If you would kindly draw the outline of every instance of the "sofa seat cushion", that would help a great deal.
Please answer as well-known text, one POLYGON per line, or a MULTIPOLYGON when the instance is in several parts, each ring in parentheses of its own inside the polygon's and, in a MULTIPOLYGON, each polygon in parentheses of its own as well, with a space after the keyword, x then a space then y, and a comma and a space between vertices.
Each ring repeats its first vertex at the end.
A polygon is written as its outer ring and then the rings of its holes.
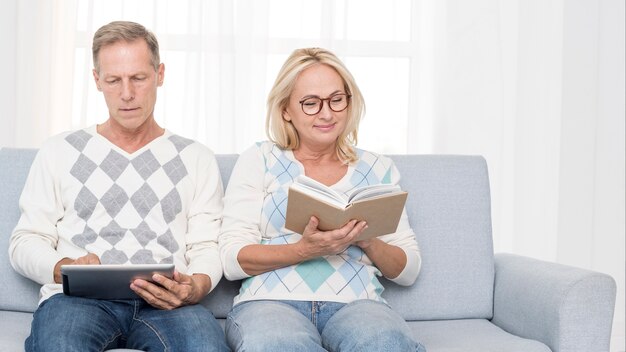
POLYGON ((0 313, 0 351, 24 351, 24 342, 30 333, 30 327, 32 320, 32 313, 9 311, 2 310, 0 313))
POLYGON ((408 322, 414 337, 424 345, 428 352, 500 352, 505 350, 509 352, 552 352, 545 344, 533 340, 525 339, 508 333, 486 319, 465 319, 461 320, 415 321, 408 322))

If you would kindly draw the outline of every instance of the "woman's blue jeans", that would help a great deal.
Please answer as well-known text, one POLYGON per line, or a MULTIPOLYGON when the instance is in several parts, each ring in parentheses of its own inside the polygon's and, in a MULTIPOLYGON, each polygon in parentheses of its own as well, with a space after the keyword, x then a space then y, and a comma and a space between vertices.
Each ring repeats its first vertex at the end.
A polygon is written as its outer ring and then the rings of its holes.
POLYGON ((147 351, 228 351, 223 331, 210 311, 200 305, 191 305, 168 311, 154 308, 141 299, 108 301, 66 296, 62 294, 56 294, 43 302, 35 312, 31 328, 31 334, 25 342, 25 351, 77 351, 81 352, 100 351, 115 348, 129 348, 147 351))
POLYGON ((323 351, 408 351, 425 352, 424 347, 412 339, 410 330, 404 319, 385 304, 371 300, 360 300, 347 304, 333 302, 287 301, 271 301, 266 300, 244 302, 236 305, 229 314, 226 324, 226 338, 232 350, 249 352, 258 351, 288 352, 323 351))

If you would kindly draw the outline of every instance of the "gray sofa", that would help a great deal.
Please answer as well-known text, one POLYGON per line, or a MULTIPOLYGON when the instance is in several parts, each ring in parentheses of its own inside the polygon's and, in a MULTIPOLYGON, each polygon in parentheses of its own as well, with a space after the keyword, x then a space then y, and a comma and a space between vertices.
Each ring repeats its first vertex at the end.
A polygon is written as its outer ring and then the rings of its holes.
MULTIPOLYGON (((408 322, 416 338, 424 344, 429 352, 477 351, 542 352, 608 351, 614 306, 616 285, 609 275, 508 254, 494 254, 492 242, 489 180, 485 159, 474 156, 430 156, 404 155, 392 156, 403 176, 402 186, 409 192, 407 212, 421 248, 423 267, 417 282, 411 287, 401 287, 384 280, 386 299, 408 322)), ((0 154, 0 264, 4 285, 0 292, 0 351, 23 351, 23 340, 29 335, 32 313, 37 307, 39 286, 16 273, 10 266, 7 252, 9 236, 19 217, 18 200, 36 150, 2 148, 0 154)), ((222 280, 218 286, 203 302, 223 322, 240 283, 222 280)), ((218 159, 225 185, 236 160, 236 155, 219 155, 218 159)))

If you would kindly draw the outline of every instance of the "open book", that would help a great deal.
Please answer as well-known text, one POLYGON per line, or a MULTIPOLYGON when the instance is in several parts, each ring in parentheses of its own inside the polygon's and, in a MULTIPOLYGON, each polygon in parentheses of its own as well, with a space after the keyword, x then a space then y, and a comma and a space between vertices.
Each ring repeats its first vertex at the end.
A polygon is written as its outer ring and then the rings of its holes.
POLYGON ((300 175, 289 188, 285 228, 289 230, 302 234, 311 216, 316 216, 319 220, 319 229, 324 231, 338 229, 353 219, 364 220, 368 223, 368 228, 364 230, 358 240, 365 240, 374 237, 394 233, 397 228, 408 194, 396 185, 384 184, 370 185, 354 189, 348 196, 347 200, 341 195, 327 186, 306 176, 300 175))

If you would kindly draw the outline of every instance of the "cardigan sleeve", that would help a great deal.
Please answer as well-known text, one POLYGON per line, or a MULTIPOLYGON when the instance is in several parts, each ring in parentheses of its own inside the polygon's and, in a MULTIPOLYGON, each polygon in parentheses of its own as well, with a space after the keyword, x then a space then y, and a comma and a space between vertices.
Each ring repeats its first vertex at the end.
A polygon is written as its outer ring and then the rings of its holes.
POLYGON ((188 230, 185 236, 186 249, 185 256, 188 262, 187 275, 199 273, 208 275, 211 280, 211 291, 216 287, 222 276, 222 266, 219 258, 218 235, 220 230, 223 202, 223 188, 219 170, 215 156, 208 148, 201 148, 198 153, 193 155, 199 159, 190 165, 198 165, 195 174, 195 192, 187 216, 188 230))
POLYGON ((233 170, 225 193, 223 219, 219 238, 220 254, 224 270, 224 276, 230 280, 236 280, 250 277, 241 267, 237 259, 239 251, 247 245, 261 243, 260 222, 262 207, 265 194, 264 182, 265 168, 263 156, 259 147, 255 145, 244 152, 240 155, 233 170))
MULTIPOLYGON (((405 267, 397 277, 388 279, 400 285, 407 286, 412 285, 417 278, 421 269, 421 257, 419 247, 414 233, 410 225, 405 209, 401 216, 396 232, 388 235, 381 236, 378 238, 389 244, 394 245, 402 249, 405 253, 407 260, 405 267)), ((389 169, 391 177, 391 183, 397 185, 400 183, 401 175, 391 159, 385 158, 389 163, 389 169)))
POLYGON ((64 210, 60 195, 59 184, 55 169, 55 156, 57 152, 54 144, 46 143, 38 152, 32 165, 19 201, 21 216, 10 238, 9 251, 9 256, 11 264, 18 273, 42 285, 54 283, 53 273, 56 263, 64 258, 56 250, 59 237, 57 231, 56 224, 63 216, 64 210))

